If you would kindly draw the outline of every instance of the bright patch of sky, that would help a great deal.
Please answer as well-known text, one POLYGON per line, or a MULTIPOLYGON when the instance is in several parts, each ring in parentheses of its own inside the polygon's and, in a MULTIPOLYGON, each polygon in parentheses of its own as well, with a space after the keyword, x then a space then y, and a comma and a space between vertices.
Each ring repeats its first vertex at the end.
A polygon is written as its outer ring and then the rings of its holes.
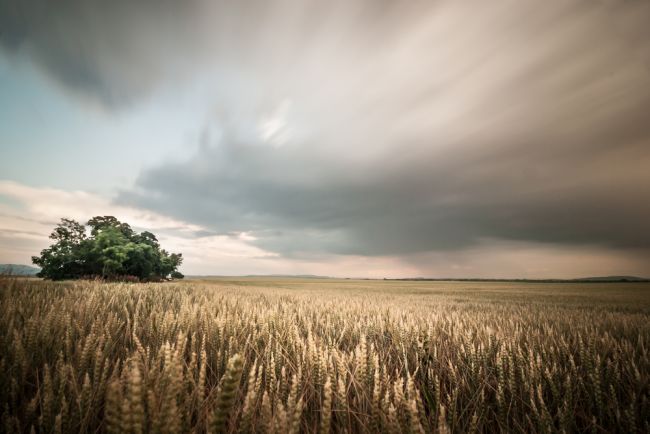
POLYGON ((266 142, 274 146, 281 146, 291 139, 292 135, 291 127, 288 125, 291 106, 291 100, 285 99, 271 114, 263 117, 260 123, 260 137, 266 142))

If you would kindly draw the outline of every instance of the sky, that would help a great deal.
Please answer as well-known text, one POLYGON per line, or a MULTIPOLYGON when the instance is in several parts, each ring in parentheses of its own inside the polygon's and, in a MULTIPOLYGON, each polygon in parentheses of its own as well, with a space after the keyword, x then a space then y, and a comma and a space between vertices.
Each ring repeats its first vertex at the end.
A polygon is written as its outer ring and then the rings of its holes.
POLYGON ((566 278, 599 275, 650 275, 650 2, 642 0, 482 1, 360 0, 241 0, 113 0, 0 0, 0 263, 28 264, 49 243, 48 234, 63 216, 83 222, 96 215, 113 215, 137 228, 157 233, 164 248, 184 255, 184 274, 309 274, 356 277, 403 277, 566 278))

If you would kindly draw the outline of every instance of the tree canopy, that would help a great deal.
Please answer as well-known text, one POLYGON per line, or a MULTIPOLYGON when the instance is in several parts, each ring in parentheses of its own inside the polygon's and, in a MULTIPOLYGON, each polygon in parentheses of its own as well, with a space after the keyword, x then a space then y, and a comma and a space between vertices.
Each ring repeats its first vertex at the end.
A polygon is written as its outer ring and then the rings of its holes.
POLYGON ((158 281, 169 277, 182 279, 183 275, 177 270, 182 262, 182 254, 170 253, 161 248, 155 234, 145 231, 137 234, 127 223, 121 222, 113 216, 95 216, 87 222, 90 230, 88 234, 86 226, 72 219, 62 219, 49 237, 55 241, 50 247, 41 251, 41 255, 32 257, 32 262, 41 267, 40 277, 48 278, 53 280, 72 279, 85 277, 112 280, 158 281))

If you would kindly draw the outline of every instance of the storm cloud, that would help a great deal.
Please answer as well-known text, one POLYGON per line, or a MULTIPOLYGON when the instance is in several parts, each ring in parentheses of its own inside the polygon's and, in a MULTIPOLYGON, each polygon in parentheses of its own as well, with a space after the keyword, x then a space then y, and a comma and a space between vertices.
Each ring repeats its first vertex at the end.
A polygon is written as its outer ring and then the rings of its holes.
POLYGON ((187 156, 143 170, 134 187, 120 191, 116 203, 147 209, 189 222, 220 234, 246 233, 255 246, 293 259, 323 255, 400 256, 459 251, 485 246, 486 241, 544 243, 569 249, 590 246, 650 258, 650 36, 650 3, 642 1, 565 2, 383 1, 165 2, 67 2, 46 7, 47 2, 0 2, 1 45, 6 52, 31 59, 65 89, 119 112, 159 90, 197 87, 213 102, 204 119, 197 119, 197 129, 204 132, 198 143, 186 143, 187 156))
POLYGON ((590 156, 550 150, 528 154, 515 145, 490 152, 475 150, 466 154, 460 150, 443 155, 423 154, 360 164, 317 153, 306 145, 271 147, 260 144, 243 144, 233 140, 225 140, 200 150, 188 161, 170 164, 147 171, 138 179, 139 192, 123 192, 119 200, 152 209, 225 232, 251 232, 260 247, 290 255, 320 252, 361 255, 393 255, 470 247, 485 238, 570 244, 594 244, 619 248, 643 249, 650 246, 650 236, 645 229, 650 213, 648 202, 650 180, 646 169, 650 163, 647 148, 640 146, 594 151, 590 156))

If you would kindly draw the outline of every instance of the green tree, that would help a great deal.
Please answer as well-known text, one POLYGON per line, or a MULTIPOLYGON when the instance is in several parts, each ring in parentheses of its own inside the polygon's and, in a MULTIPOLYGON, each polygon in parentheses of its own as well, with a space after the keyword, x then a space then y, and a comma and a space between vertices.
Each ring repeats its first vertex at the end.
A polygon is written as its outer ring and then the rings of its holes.
POLYGON ((71 278, 84 273, 84 259, 82 253, 82 247, 86 240, 85 227, 76 221, 69 219, 62 219, 60 224, 54 229, 49 238, 55 241, 49 248, 43 250, 40 257, 33 257, 32 260, 34 264, 41 267, 40 277, 47 277, 57 280, 71 278))
POLYGON ((87 276, 116 280, 127 277, 145 281, 165 279, 169 276, 176 279, 184 277, 178 270, 182 262, 182 255, 168 252, 161 248, 155 235, 147 231, 138 234, 126 223, 121 222, 113 216, 97 216, 89 220, 90 236, 88 236, 85 226, 73 220, 63 219, 50 236, 56 243, 42 251, 40 256, 33 256, 33 262, 41 267, 40 276, 54 280, 71 279, 87 276))

